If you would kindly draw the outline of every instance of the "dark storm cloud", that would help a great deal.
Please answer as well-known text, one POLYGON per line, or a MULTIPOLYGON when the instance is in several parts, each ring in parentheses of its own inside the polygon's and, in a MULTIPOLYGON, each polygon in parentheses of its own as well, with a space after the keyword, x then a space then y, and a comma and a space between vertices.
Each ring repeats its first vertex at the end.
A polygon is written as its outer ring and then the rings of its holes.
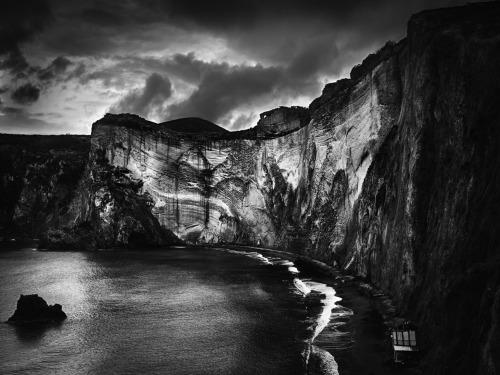
MULTIPOLYGON (((62 56, 55 58, 47 67, 43 68, 36 66, 31 66, 26 60, 24 55, 17 49, 7 54, 3 60, 0 60, 0 69, 9 72, 13 78, 13 80, 21 82, 26 80, 35 81, 36 85, 46 87, 51 85, 63 79, 63 75, 72 63, 70 60, 62 56)), ((26 87, 20 87, 20 95, 23 95, 23 90, 28 92, 28 94, 34 92, 28 87, 34 85, 29 84, 27 89, 26 87)))
POLYGON ((18 74, 23 72, 30 67, 24 56, 18 48, 15 48, 5 55, 1 61, 0 59, 0 70, 6 70, 13 74, 18 74))
MULTIPOLYGON (((223 0, 202 1, 194 0, 5 0, 0 3, 0 68, 11 95, 2 97, 4 102, 30 104, 38 100, 42 90, 41 104, 67 100, 70 95, 78 100, 94 100, 93 109, 77 118, 81 123, 89 121, 88 117, 100 115, 125 89, 145 80, 144 87, 126 94, 110 109, 120 112, 131 112, 160 119, 189 116, 197 116, 231 125, 235 129, 254 119, 257 112, 281 105, 288 105, 296 99, 303 104, 319 95, 325 83, 348 75, 351 68, 391 39, 396 41, 405 36, 407 22, 411 14, 425 9, 464 4, 468 0, 365 0, 351 1, 319 0, 249 0, 245 1, 223 0)), ((39 120, 25 118, 26 123, 39 120)))
POLYGON ((79 63, 75 68, 73 71, 69 72, 65 79, 67 81, 74 80, 72 79, 82 80, 87 70, 85 64, 81 63, 79 63))
POLYGON ((30 104, 38 100, 40 95, 40 89, 30 83, 26 83, 13 91, 11 95, 11 99, 15 102, 21 104, 30 104))
POLYGON ((110 53, 119 46, 123 47, 124 42, 141 41, 150 42, 155 39, 160 43, 176 37, 159 29, 159 25, 171 25, 189 32, 212 34, 227 39, 231 46, 250 56, 258 56, 282 63, 290 53, 289 44, 298 38, 311 41, 328 34, 334 39, 336 35, 348 32, 353 39, 349 47, 370 46, 377 40, 380 47, 389 38, 400 38, 404 36, 406 22, 411 14, 425 8, 446 6, 463 3, 457 0, 416 0, 409 2, 390 0, 333 1, 329 0, 304 1, 300 0, 239 1, 223 0, 204 1, 192 0, 151 0, 145 1, 133 0, 124 2, 108 1, 98 1, 54 0, 54 12, 59 23, 65 27, 58 32, 53 32, 46 41, 46 46, 60 52, 76 54, 95 54, 110 53))
POLYGON ((332 70, 335 65, 334 64, 339 52, 337 47, 333 41, 329 39, 318 39, 309 44, 299 51, 296 56, 294 56, 288 68, 289 75, 295 79, 306 78, 313 76, 319 72, 332 70))
POLYGON ((151 110, 155 109, 156 106, 161 106, 172 94, 172 86, 169 80, 156 73, 154 73, 147 78, 144 88, 141 90, 136 90, 128 94, 109 110, 110 112, 119 113, 132 113, 140 115, 147 118, 151 110))
POLYGON ((12 107, 0 107, 0 110, 3 115, 21 115, 25 114, 25 112, 22 108, 12 107))
MULTIPOLYGON (((231 46, 250 56, 259 56, 275 62, 283 62, 290 57, 290 53, 303 54, 309 49, 306 45, 294 44, 297 39, 304 41, 315 43, 325 35, 329 36, 332 44, 342 35, 348 39, 345 47, 351 49, 370 47, 376 42, 380 47, 390 38, 402 38, 406 32, 405 27, 410 15, 423 9, 440 7, 464 3, 459 0, 415 0, 410 2, 394 0, 369 0, 347 1, 317 0, 313 1, 293 0, 276 0, 264 1, 254 0, 242 2, 227 0, 203 1, 192 0, 176 1, 161 1, 167 18, 172 22, 186 29, 208 32, 227 38, 231 46)), ((309 58, 315 58, 318 52, 322 57, 321 50, 312 49, 309 58)))
MULTIPOLYGON (((112 52, 118 45, 118 41, 126 36, 136 40, 143 38, 134 30, 150 30, 143 35, 153 39, 157 36, 154 31, 158 25, 168 23, 186 31, 223 38, 234 51, 264 65, 231 65, 223 61, 207 62, 196 58, 194 54, 175 54, 159 65, 158 59, 143 60, 130 57, 119 66, 124 71, 137 68, 136 72, 161 71, 198 87, 189 98, 168 108, 168 117, 197 116, 217 121, 236 108, 266 97, 278 98, 287 95, 318 95, 321 90, 320 77, 344 75, 369 52, 381 47, 389 38, 398 39, 404 36, 406 23, 411 13, 427 8, 454 4, 452 0, 400 2, 393 0, 366 0, 346 2, 319 0, 308 2, 298 0, 237 2, 229 0, 202 2, 193 0, 175 1, 150 0, 145 7, 139 1, 117 2, 89 2, 74 15, 82 25, 71 29, 58 42, 68 46, 67 38, 75 39, 81 29, 86 31, 73 51, 112 52)), ((149 111, 141 93, 133 92, 112 108, 116 110, 127 110, 144 115, 149 111)), ((99 79, 109 87, 119 72, 109 69, 82 75, 81 83, 99 79)), ((170 35, 163 35, 168 43, 170 35)))
POLYGON ((242 104, 264 94, 268 94, 277 88, 283 79, 283 71, 278 68, 265 68, 261 66, 253 67, 231 67, 226 70, 215 70, 207 73, 199 85, 198 89, 185 101, 170 107, 170 118, 195 116, 204 118, 211 121, 216 121, 225 114, 242 104))
POLYGON ((70 60, 62 56, 60 56, 55 59, 44 69, 38 70, 38 78, 43 81, 51 80, 59 76, 67 70, 67 69, 72 63, 70 60))
POLYGON ((43 31, 51 16, 51 12, 46 2, 42 0, 5 0, 0 3, 0 54, 2 54, 19 49, 20 44, 31 40, 37 34, 43 31))
POLYGON ((65 71, 72 63, 70 60, 63 56, 60 56, 53 60, 53 61, 48 68, 53 69, 56 73, 60 73, 65 71))
MULTIPOLYGON (((334 56, 337 52, 335 46, 325 46, 321 45, 323 58, 310 61, 302 53, 286 67, 278 66, 264 67, 260 65, 251 66, 245 65, 231 65, 224 63, 205 62, 197 59, 194 54, 182 55, 176 55, 166 60, 163 66, 169 74, 179 77, 190 82, 196 83, 198 87, 189 98, 182 102, 172 105, 168 109, 170 118, 193 116, 197 116, 216 122, 233 110, 249 103, 288 96, 294 96, 298 92, 304 95, 313 94, 322 88, 317 81, 317 74, 334 56)), ((241 127, 242 117, 234 127, 241 127)), ((316 44, 310 48, 319 48, 316 44)))
MULTIPOLYGON (((104 79, 108 80, 117 72, 134 72, 138 75, 145 71, 152 70, 163 73, 168 76, 195 86, 194 92, 184 101, 170 105, 166 114, 166 120, 178 117, 197 116, 213 121, 219 120, 231 111, 240 106, 285 96, 294 96, 298 92, 305 95, 317 93, 322 87, 317 81, 317 75, 321 68, 328 60, 327 58, 310 61, 300 55, 287 66, 238 65, 232 65, 226 62, 203 61, 197 58, 193 52, 188 54, 176 54, 165 60, 149 58, 140 58, 126 59, 115 66, 106 70, 93 73, 83 77, 84 80, 97 79, 104 79)), ((335 46, 325 46, 322 55, 327 56, 333 56, 336 52, 335 46)), ((318 48, 315 44, 310 48, 318 48)), ((139 97, 136 92, 133 97, 139 97)))
POLYGON ((165 60, 162 68, 166 69, 169 73, 173 74, 182 79, 188 82, 199 82, 206 73, 216 70, 223 71, 227 70, 229 67, 228 63, 207 62, 197 59, 194 52, 187 54, 176 54, 171 58, 165 60))
POLYGON ((113 26, 121 26, 125 24, 126 20, 118 14, 113 13, 102 9, 90 8, 81 11, 80 16, 82 20, 94 25, 106 27, 113 26))

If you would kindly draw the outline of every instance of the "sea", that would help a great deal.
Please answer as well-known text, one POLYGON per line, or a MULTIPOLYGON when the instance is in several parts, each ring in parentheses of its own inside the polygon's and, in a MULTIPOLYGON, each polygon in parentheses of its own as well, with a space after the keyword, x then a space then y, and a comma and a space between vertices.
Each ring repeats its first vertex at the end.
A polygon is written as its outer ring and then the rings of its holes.
MULTIPOLYGON (((50 304, 59 303, 68 316, 64 322, 39 326, 17 326, 0 323, 0 374, 299 374, 339 374, 335 354, 344 352, 353 346, 352 332, 337 330, 336 325, 345 324, 354 312, 342 305, 342 301, 332 286, 301 274, 292 257, 271 252, 220 248, 182 247, 154 250, 140 249, 88 252, 43 252, 30 246, 0 251, 0 319, 3 323, 12 315, 20 294, 38 294, 50 304)), ((354 373, 347 366, 345 373, 354 373)))

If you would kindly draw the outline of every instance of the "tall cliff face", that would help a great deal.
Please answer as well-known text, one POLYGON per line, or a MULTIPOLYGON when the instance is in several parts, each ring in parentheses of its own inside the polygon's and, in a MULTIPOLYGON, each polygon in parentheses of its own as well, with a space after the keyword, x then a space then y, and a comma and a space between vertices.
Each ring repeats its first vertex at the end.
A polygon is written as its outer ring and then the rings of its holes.
POLYGON ((328 253, 340 243, 346 220, 361 190, 363 180, 372 158, 397 118, 401 95, 399 72, 399 56, 392 55, 356 82, 342 82, 326 87, 323 97, 313 103, 313 111, 302 108, 281 108, 264 114, 256 127, 247 131, 220 135, 200 135, 178 133, 133 116, 108 115, 93 125, 92 150, 105 152, 111 165, 128 169, 134 177, 144 183, 143 189, 151 195, 155 203, 153 213, 163 227, 170 229, 182 239, 192 242, 237 242, 275 247, 304 246, 304 251, 328 253), (330 230, 334 234, 325 236, 330 230))
POLYGON ((388 45, 353 69, 350 79, 327 85, 321 97, 315 100, 308 109, 282 108, 264 114, 256 127, 244 132, 203 136, 174 132, 132 116, 107 116, 93 125, 92 153, 103 152, 111 165, 128 170, 133 178, 143 182, 141 189, 151 196, 155 219, 182 239, 193 242, 234 242, 284 248, 335 264, 382 286, 422 325, 431 353, 427 358, 435 373, 494 373, 500 371, 498 322, 500 301, 499 243, 500 223, 499 207, 500 177, 500 112, 497 104, 500 98, 500 12, 497 4, 486 4, 419 13, 410 20, 407 41, 388 45))
POLYGON ((435 365, 429 373, 492 374, 500 372, 500 339, 498 321, 500 310, 500 218, 498 209, 500 202, 500 109, 497 104, 500 98, 500 13, 498 5, 485 4, 480 6, 428 12, 414 16, 410 22, 402 82, 404 94, 397 126, 393 128, 371 165, 347 230, 351 235, 345 247, 345 256, 354 258, 352 266, 356 273, 367 276, 395 295, 410 314, 418 319, 432 350, 428 360, 435 365))
POLYGON ((322 95, 307 108, 280 108, 263 114, 256 127, 242 132, 211 134, 182 133, 131 115, 107 115, 93 125, 90 164, 79 195, 73 202, 73 229, 55 235, 79 238, 80 231, 90 238, 99 238, 98 246, 124 246, 142 243, 163 244, 173 240, 169 230, 184 241, 199 243, 233 242, 282 248, 316 258, 363 277, 387 290, 406 313, 421 323, 423 340, 429 350, 425 360, 427 373, 488 374, 499 373, 500 249, 500 175, 500 69, 500 5, 492 3, 419 13, 409 21, 408 38, 397 44, 390 43, 352 70, 351 77, 326 86, 322 95))

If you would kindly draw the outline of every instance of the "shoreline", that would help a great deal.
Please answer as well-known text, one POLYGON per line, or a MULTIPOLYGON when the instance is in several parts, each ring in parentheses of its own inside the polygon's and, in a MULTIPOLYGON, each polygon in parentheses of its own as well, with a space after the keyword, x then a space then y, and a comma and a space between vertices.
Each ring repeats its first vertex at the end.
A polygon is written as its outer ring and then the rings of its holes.
MULTIPOLYGON (((276 266, 288 266, 288 272, 292 275, 295 288, 302 296, 307 314, 308 319, 306 320, 310 325, 310 332, 311 336, 303 342, 305 346, 302 354, 307 375, 339 375, 337 362, 331 353, 315 345, 315 341, 327 327, 332 315, 332 311, 338 307, 337 302, 341 300, 333 287, 323 282, 319 282, 315 275, 305 278, 299 277, 300 272, 296 266, 299 259, 296 254, 278 250, 271 250, 247 246, 243 247, 239 246, 203 246, 203 248, 212 249, 228 252, 251 257, 262 261, 266 264, 276 266), (272 255, 280 256, 274 258, 272 255)), ((304 263, 303 259, 300 263, 304 263)))
MULTIPOLYGON (((327 282, 331 287, 337 280, 344 284, 353 284, 365 292, 368 298, 380 298, 379 308, 389 327, 397 326, 407 319, 400 317, 395 317, 397 309, 393 302, 391 297, 383 290, 363 279, 359 277, 346 274, 339 269, 313 258, 303 255, 275 248, 269 248, 256 246, 226 243, 224 244, 180 244, 164 246, 144 247, 145 248, 137 247, 134 249, 142 249, 150 251, 162 251, 179 248, 218 248, 242 250, 261 251, 282 254, 300 261, 299 266, 306 267, 309 272, 316 274, 325 274, 320 276, 328 276, 334 279, 327 282)), ((71 249, 65 250, 40 248, 31 246, 37 251, 44 252, 91 252, 114 251, 121 251, 133 248, 124 248, 120 247, 114 248, 92 249, 71 249)), ((22 241, 12 243, 12 246, 4 250, 11 250, 17 248, 24 248, 20 242, 36 241, 37 240, 23 238, 22 241)))
MULTIPOLYGON (((388 358, 381 349, 385 340, 382 336, 375 340, 368 335, 359 333, 368 328, 378 330, 378 334, 386 332, 390 327, 396 325, 405 319, 397 316, 395 307, 390 297, 382 291, 360 278, 344 274, 339 270, 322 262, 303 255, 277 249, 233 244, 213 244, 193 245, 187 244, 158 247, 144 248, 149 251, 165 251, 186 248, 215 248, 245 252, 256 252, 265 256, 269 254, 275 254, 291 261, 299 268, 301 277, 296 279, 311 279, 332 288, 340 299, 340 307, 349 309, 354 311, 353 318, 343 320, 350 320, 348 329, 353 330, 353 347, 347 350, 353 358, 344 357, 339 351, 324 349, 321 344, 331 334, 338 322, 336 318, 335 305, 332 309, 328 323, 311 340, 308 351, 310 358, 311 369, 310 374, 340 373, 344 367, 351 368, 352 361, 374 365, 369 367, 372 374, 400 373, 405 374, 411 372, 401 371, 394 372, 384 367, 381 373, 374 368, 381 369, 388 358), (372 354, 372 345, 378 345, 377 354, 372 354), (329 363, 328 367, 325 363, 329 363)), ((114 251, 127 250, 126 248, 95 250, 96 251, 114 251)), ((42 252, 54 250, 35 249, 42 252)), ((66 252, 57 249, 56 252, 66 252)), ((323 300, 323 307, 327 308, 323 300)), ((419 373, 412 370, 412 374, 419 373)))
POLYGON ((397 309, 389 295, 382 290, 360 278, 349 275, 345 275, 339 270, 320 261, 301 255, 281 250, 250 246, 233 245, 217 246, 206 246, 207 247, 229 248, 234 250, 258 252, 280 254, 292 259, 304 279, 310 278, 316 281, 334 289, 336 294, 340 299, 340 304, 333 308, 329 323, 323 329, 314 339, 309 350, 312 355, 310 362, 311 368, 309 374, 320 374, 341 373, 346 370, 354 373, 373 374, 410 374, 415 375, 423 373, 418 367, 396 367, 392 362, 392 353, 390 347, 389 330, 407 319, 397 314, 397 309), (338 334, 352 336, 352 348, 328 349, 329 338, 338 334), (349 309, 354 313, 348 317, 342 314, 342 309, 349 309), (335 366, 324 352, 328 353, 334 360, 335 366))

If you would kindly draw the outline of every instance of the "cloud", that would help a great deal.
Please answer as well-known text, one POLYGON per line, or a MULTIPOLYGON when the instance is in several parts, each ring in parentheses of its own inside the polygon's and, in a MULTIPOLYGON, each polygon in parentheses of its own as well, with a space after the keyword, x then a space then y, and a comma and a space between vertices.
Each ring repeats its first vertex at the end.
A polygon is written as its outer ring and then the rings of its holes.
POLYGON ((394 0, 370 0, 348 1, 317 0, 310 2, 299 0, 250 0, 243 2, 220 0, 205 2, 194 0, 126 0, 5 0, 0 7, 0 67, 3 84, 9 87, 9 94, 2 97, 4 104, 14 107, 16 103, 34 104, 33 111, 41 112, 43 108, 64 112, 66 123, 89 124, 108 109, 118 112, 131 112, 161 120, 190 116, 199 116, 235 129, 253 125, 258 113, 280 105, 306 105, 319 95, 325 83, 347 76, 351 68, 390 39, 397 41, 405 35, 407 22, 411 14, 424 9, 463 4, 465 0, 416 0, 409 2, 394 0), (95 98, 91 112, 83 111, 81 103, 95 98), (56 104, 70 102, 75 109, 72 113, 56 104))
POLYGON ((2 132, 7 133, 41 134, 42 133, 47 134, 54 133, 54 128, 52 124, 46 122, 46 121, 34 118, 22 108, 12 107, 2 107, 0 104, 0 128, 2 132))
POLYGON ((59 56, 52 61, 45 69, 40 69, 38 72, 38 79, 44 81, 48 81, 60 76, 61 74, 65 73, 67 69, 72 63, 69 59, 63 56, 59 56))
POLYGON ((35 35, 42 32, 48 22, 51 18, 51 12, 46 2, 42 0, 6 0, 2 2, 0 10, 0 54, 4 54, 8 52, 19 50, 20 44, 32 40, 35 35))
POLYGON ((13 91, 11 95, 11 99, 15 102, 21 104, 30 104, 38 100, 40 95, 40 89, 30 83, 26 83, 13 91))
POLYGON ((25 113, 24 109, 15 107, 0 107, 0 112, 4 115, 21 115, 25 114, 25 113))
POLYGON ((110 112, 119 113, 132 113, 137 114, 143 117, 149 117, 152 112, 158 110, 163 105, 165 101, 171 97, 172 93, 172 85, 170 81, 157 73, 153 73, 147 78, 143 89, 135 90, 131 92, 124 97, 117 103, 111 107, 110 112))
POLYGON ((320 72, 339 73, 339 69, 335 67, 335 62, 339 54, 338 48, 330 38, 318 38, 299 49, 288 67, 288 74, 295 79, 308 78, 314 76, 320 72))
MULTIPOLYGON (((186 55, 176 55, 165 61, 164 68, 169 74, 194 83, 197 87, 191 95, 184 100, 170 105, 167 109, 167 119, 192 116, 201 117, 214 122, 230 119, 230 127, 235 129, 243 127, 243 120, 253 119, 255 108, 272 105, 281 105, 300 94, 305 95, 314 95, 321 89, 321 85, 318 81, 318 73, 336 52, 335 46, 327 46, 317 53, 324 57, 309 62, 302 53, 292 60, 288 66, 273 66, 265 67, 259 64, 255 65, 231 65, 226 63, 206 62, 197 59, 193 53, 186 55), (228 116, 236 109, 249 111, 248 116, 228 116)), ((322 49, 323 45, 318 44, 310 48, 322 49)))
POLYGON ((244 103, 261 96, 273 92, 283 80, 283 71, 277 67, 266 68, 260 65, 251 67, 241 66, 227 66, 226 69, 215 69, 206 73, 200 83, 197 90, 186 100, 182 102, 169 107, 170 118, 189 117, 200 117, 214 122, 219 120, 223 116, 233 109, 244 103))
MULTIPOLYGON (((405 36, 406 24, 411 14, 425 9, 464 4, 464 0, 415 0, 408 2, 393 0, 368 0, 346 1, 318 0, 311 2, 300 0, 275 0, 267 1, 251 0, 243 2, 236 2, 229 0, 215 0, 208 2, 200 2, 196 0, 186 0, 180 1, 170 0, 160 1, 162 10, 169 22, 191 32, 210 33, 225 39, 233 50, 251 59, 264 63, 285 63, 293 54, 297 55, 301 53, 297 48, 307 51, 307 45, 315 44, 319 38, 329 38, 331 45, 338 45, 340 52, 353 52, 360 51, 361 55, 353 57, 359 59, 363 57, 367 49, 377 49, 390 39, 399 40, 405 36)), ((309 56, 314 59, 314 54, 309 56)))
POLYGON ((231 126, 231 130, 234 131, 242 129, 248 127, 248 124, 256 124, 257 120, 258 120, 258 116, 255 114, 249 113, 251 114, 242 114, 236 115, 234 119, 230 119, 231 126))
POLYGON ((60 57, 55 58, 49 66, 48 69, 50 69, 57 73, 61 73, 66 71, 66 70, 72 63, 69 59, 63 56, 58 56, 60 57))
POLYGON ((8 71, 12 74, 16 75, 22 73, 30 67, 24 56, 18 48, 14 48, 14 49, 4 56, 4 57, 0 62, 0 70, 4 70, 8 71))

